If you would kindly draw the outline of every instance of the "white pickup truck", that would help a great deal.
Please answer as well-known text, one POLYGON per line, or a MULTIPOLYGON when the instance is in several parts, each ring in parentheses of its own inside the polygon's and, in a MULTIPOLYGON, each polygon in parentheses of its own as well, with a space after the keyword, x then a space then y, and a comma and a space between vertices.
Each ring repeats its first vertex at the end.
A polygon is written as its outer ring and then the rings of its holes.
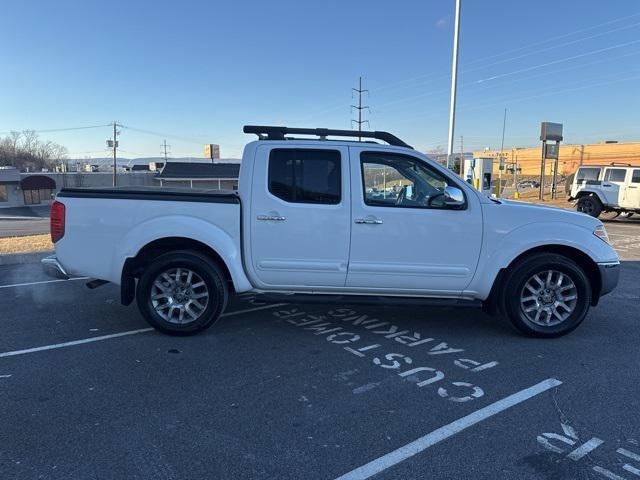
POLYGON ((243 130, 260 138, 244 147, 238 192, 155 189, 62 189, 51 209, 51 231, 57 254, 42 261, 48 271, 60 276, 80 275, 120 285, 122 303, 128 305, 136 298, 140 311, 152 326, 171 334, 192 334, 208 327, 223 313, 230 293, 258 292, 267 300, 338 302, 420 303, 426 305, 477 305, 492 313, 504 313, 520 331, 533 336, 554 337, 575 329, 601 296, 616 288, 620 262, 600 221, 582 213, 487 198, 449 171, 389 133, 248 126, 243 130), (326 137, 351 137, 357 140, 331 139, 326 137), (307 135, 295 140, 288 135, 307 135))

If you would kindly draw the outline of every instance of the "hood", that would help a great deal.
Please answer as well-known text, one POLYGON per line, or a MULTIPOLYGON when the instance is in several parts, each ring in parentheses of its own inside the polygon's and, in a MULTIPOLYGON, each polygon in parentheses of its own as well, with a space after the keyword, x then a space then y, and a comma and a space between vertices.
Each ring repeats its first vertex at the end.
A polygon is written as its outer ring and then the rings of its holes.
POLYGON ((550 222, 561 222, 570 223, 587 229, 593 231, 597 226, 602 225, 601 221, 586 214, 557 207, 533 204, 512 200, 506 200, 500 199, 500 204, 496 203, 492 204, 499 210, 500 215, 508 215, 515 219, 520 219, 520 224, 543 221, 550 222))

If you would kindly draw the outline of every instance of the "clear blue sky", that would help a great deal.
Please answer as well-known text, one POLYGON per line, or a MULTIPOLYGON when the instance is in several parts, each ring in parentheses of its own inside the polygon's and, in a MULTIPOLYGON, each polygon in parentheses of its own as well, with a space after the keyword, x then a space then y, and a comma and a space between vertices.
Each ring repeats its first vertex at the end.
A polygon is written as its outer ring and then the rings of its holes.
MULTIPOLYGON (((102 124, 115 120, 136 128, 175 135, 167 138, 175 156, 201 156, 204 142, 220 143, 222 157, 238 157, 248 137, 240 131, 246 123, 342 128, 350 128, 351 89, 361 74, 370 93, 366 100, 372 129, 391 131, 423 150, 446 145, 454 0, 344 1, 133 1, 5 0, 2 4, 0 99, 0 132, 27 129, 41 130, 102 124)), ((563 122, 567 142, 588 142, 606 139, 640 140, 640 2, 636 0, 517 0, 463 0, 456 142, 463 134, 466 148, 499 147, 504 107, 508 108, 506 146, 535 145, 541 120, 563 122)), ((102 156, 109 128, 41 133, 41 137, 65 144, 73 157, 102 156)), ((163 137, 123 129, 121 139, 122 156, 158 155, 163 137)))

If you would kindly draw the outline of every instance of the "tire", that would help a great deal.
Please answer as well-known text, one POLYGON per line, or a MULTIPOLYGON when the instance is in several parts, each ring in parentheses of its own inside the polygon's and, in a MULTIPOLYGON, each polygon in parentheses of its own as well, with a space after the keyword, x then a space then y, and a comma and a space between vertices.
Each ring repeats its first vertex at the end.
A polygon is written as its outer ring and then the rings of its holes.
POLYGON ((512 323, 520 332, 533 337, 550 338, 565 335, 579 326, 586 316, 591 304, 592 291, 588 277, 582 268, 572 260, 562 255, 541 253, 526 257, 510 267, 502 285, 503 296, 502 301, 503 310, 512 323), (552 288, 545 288, 549 283, 549 272, 552 272, 551 281, 552 288), (562 301, 566 309, 555 301, 562 301), (541 289, 539 293, 535 293, 529 287, 535 290, 541 289), (556 286, 560 280, 560 288, 556 286))
POLYGON ((576 209, 580 212, 585 213, 593 217, 597 218, 603 210, 603 206, 599 199, 595 196, 589 195, 580 198, 577 203, 576 209))
POLYGON ((151 326, 162 332, 172 335, 192 335, 209 328, 220 317, 226 306, 229 294, 225 277, 221 269, 208 257, 195 251, 175 251, 160 256, 146 267, 137 285, 136 298, 139 310, 151 326))

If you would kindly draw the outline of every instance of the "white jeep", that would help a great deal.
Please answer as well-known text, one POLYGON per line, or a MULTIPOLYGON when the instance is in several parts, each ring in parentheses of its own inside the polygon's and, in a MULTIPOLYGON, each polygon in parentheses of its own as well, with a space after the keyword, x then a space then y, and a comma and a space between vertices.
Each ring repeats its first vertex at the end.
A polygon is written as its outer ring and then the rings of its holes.
POLYGON ((569 194, 569 201, 577 200, 576 205, 577 210, 597 218, 604 213, 608 219, 614 218, 622 213, 629 216, 640 212, 640 167, 633 167, 627 164, 612 164, 605 166, 584 166, 579 168, 574 176, 569 194))

